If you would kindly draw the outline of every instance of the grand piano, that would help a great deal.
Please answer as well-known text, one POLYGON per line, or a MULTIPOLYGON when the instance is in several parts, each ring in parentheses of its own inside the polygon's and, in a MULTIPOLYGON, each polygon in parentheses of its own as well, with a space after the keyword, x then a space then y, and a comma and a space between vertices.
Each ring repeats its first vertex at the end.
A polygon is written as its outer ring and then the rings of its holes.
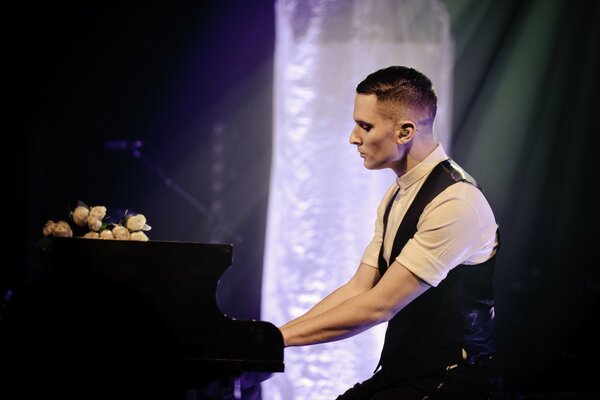
POLYGON ((53 238, 47 256, 47 272, 28 296, 18 348, 20 371, 29 380, 31 388, 42 393, 70 394, 79 398, 90 398, 91 393, 103 398, 134 398, 199 399, 242 398, 241 393, 274 373, 284 372, 283 339, 279 331, 272 323, 256 320, 237 320, 224 315, 217 305, 216 294, 219 278, 232 264, 232 245, 190 242, 93 240, 77 238, 53 238))

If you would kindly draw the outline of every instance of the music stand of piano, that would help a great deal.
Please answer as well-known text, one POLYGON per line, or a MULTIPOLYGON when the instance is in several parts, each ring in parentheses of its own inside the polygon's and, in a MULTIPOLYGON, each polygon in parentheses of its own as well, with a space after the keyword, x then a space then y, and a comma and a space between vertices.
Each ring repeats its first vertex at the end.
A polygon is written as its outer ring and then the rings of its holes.
POLYGON ((279 330, 270 322, 251 320, 236 320, 225 315, 217 308, 216 293, 219 279, 232 262, 232 245, 158 241, 145 242, 70 238, 54 238, 50 253, 49 273, 43 283, 32 295, 26 320, 25 357, 32 365, 31 372, 36 379, 44 380, 46 389, 54 387, 65 389, 84 384, 89 388, 110 392, 107 388, 122 391, 123 385, 134 393, 145 390, 155 395, 162 391, 173 399, 173 393, 205 393, 210 386, 232 384, 239 395, 240 377, 245 373, 255 373, 260 376, 283 371, 283 339, 279 330), (67 371, 55 371, 58 364, 67 366, 67 371), (35 341, 37 334, 44 339, 35 341))

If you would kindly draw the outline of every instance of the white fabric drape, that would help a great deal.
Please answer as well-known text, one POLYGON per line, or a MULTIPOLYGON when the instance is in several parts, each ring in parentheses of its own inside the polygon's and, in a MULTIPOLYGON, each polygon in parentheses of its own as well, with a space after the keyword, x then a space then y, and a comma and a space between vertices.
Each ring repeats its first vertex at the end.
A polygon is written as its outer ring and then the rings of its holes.
MULTIPOLYGON (((383 194, 395 177, 391 171, 366 171, 354 146, 349 145, 348 137, 353 127, 352 113, 355 87, 370 72, 389 65, 413 66, 431 78, 438 93, 439 101, 435 130, 439 139, 448 148, 451 107, 452 46, 447 12, 440 2, 432 0, 309 0, 277 0, 276 5, 276 40, 274 98, 274 141, 264 269, 263 275, 262 318, 279 326, 303 313, 352 276, 374 231, 375 212, 383 194)), ((332 399, 357 382, 368 378, 377 364, 385 328, 384 324, 352 338, 337 342, 285 350, 285 373, 277 375, 263 383, 263 400, 332 399)))

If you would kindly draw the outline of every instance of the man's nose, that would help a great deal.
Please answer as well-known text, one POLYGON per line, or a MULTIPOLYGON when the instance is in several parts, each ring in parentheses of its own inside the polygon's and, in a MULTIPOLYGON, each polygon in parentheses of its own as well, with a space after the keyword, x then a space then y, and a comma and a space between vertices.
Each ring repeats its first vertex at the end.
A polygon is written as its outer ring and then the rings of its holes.
POLYGON ((360 138, 357 127, 355 126, 350 135, 349 139, 349 143, 352 144, 357 144, 357 145, 361 143, 360 138))

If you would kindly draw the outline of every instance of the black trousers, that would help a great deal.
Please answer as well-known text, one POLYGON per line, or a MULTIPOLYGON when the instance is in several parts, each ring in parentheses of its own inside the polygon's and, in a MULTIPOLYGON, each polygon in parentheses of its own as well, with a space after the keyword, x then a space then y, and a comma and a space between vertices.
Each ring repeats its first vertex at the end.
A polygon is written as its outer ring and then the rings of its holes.
POLYGON ((335 399, 337 400, 431 400, 435 399, 446 400, 484 400, 489 398, 490 383, 487 368, 468 365, 460 365, 428 376, 402 381, 391 381, 385 375, 384 371, 380 370, 369 379, 356 385, 335 399))

